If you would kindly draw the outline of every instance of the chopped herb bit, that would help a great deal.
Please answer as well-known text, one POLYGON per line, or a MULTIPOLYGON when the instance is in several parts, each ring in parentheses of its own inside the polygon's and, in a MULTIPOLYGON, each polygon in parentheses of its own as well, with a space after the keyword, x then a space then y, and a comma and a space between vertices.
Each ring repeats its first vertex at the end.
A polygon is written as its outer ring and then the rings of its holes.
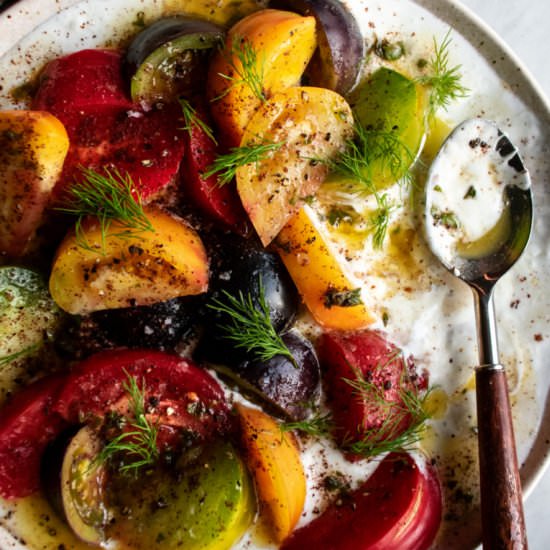
POLYGON ((330 413, 320 414, 322 413, 317 413, 308 419, 303 421, 287 422, 281 424, 281 430, 284 432, 295 430, 302 432, 315 437, 322 437, 328 434, 332 430, 333 426, 332 417, 330 413))
POLYGON ((88 216, 95 217, 99 220, 102 244, 102 253, 105 249, 105 241, 108 236, 112 236, 120 238, 132 238, 146 231, 155 231, 144 211, 140 195, 135 186, 130 175, 123 176, 116 170, 104 169, 104 175, 83 167, 82 172, 84 181, 71 186, 64 206, 58 207, 57 210, 77 217, 75 228, 77 242, 80 247, 91 251, 98 252, 88 242, 82 225, 84 220, 88 216), (121 226, 122 230, 115 233, 110 233, 111 224, 114 220, 121 226))
POLYGON ((388 61, 394 61, 400 59, 405 53, 405 48, 404 43, 400 41, 393 43, 386 39, 377 42, 375 46, 375 52, 377 56, 388 61))
POLYGON ((211 166, 201 175, 206 178, 218 173, 218 185, 222 186, 230 182, 235 176, 238 168, 248 164, 260 162, 271 153, 276 151, 281 148, 284 142, 274 143, 265 141, 260 143, 231 148, 229 153, 217 157, 211 166))
POLYGON ((363 303, 361 296, 361 289, 359 288, 348 290, 350 289, 339 289, 331 287, 324 294, 324 306, 329 309, 334 306, 339 307, 352 307, 363 303))
POLYGON ((424 58, 419 58, 417 62, 417 66, 419 69, 423 69, 427 67, 428 65, 428 60, 427 60, 424 58))
POLYGON ((434 191, 438 192, 442 192, 442 189, 440 185, 435 185, 433 188, 434 191))
POLYGON ((460 225, 458 219, 454 213, 450 211, 445 211, 441 212, 434 207, 432 207, 431 211, 431 215, 435 226, 441 225, 449 229, 458 229, 460 225))
POLYGON ((475 198, 477 193, 477 192, 474 186, 470 186, 465 194, 463 198, 465 199, 470 198, 475 198))
MULTIPOLYGON (((231 67, 236 76, 219 73, 221 77, 232 82, 232 86, 243 83, 247 85, 255 96, 263 102, 266 98, 263 88, 264 76, 264 61, 258 62, 257 52, 249 41, 243 37, 234 36, 231 43, 231 47, 227 57, 231 67), (239 63, 234 62, 235 57, 239 63)), ((225 93, 215 99, 220 99, 229 92, 230 88, 225 93)))
POLYGON ((212 130, 197 114, 195 110, 187 99, 180 97, 178 100, 182 109, 185 125, 183 129, 187 131, 190 137, 192 136, 192 130, 194 126, 199 127, 217 146, 217 142, 212 130))
POLYGON ((440 108, 447 109, 450 103, 456 99, 466 97, 468 94, 469 90, 461 84, 460 64, 449 69, 449 47, 452 41, 450 37, 451 31, 449 29, 440 46, 434 37, 434 53, 428 64, 429 74, 419 77, 418 82, 431 88, 429 100, 430 108, 430 112, 432 115, 440 108))
POLYGON ((136 17, 132 24, 135 26, 139 28, 143 28, 146 26, 145 17, 145 13, 144 11, 141 11, 137 12, 136 17))
POLYGON ((387 327, 387 326, 389 322, 389 313, 386 311, 384 311, 382 315, 382 321, 384 326, 387 327))
POLYGON ((96 460, 102 463, 112 459, 116 455, 123 454, 123 462, 119 469, 121 473, 133 472, 136 476, 139 469, 154 463, 159 456, 157 444, 158 427, 150 422, 146 417, 145 404, 145 387, 143 382, 141 389, 134 377, 127 373, 127 380, 123 385, 124 389, 129 396, 130 408, 132 412, 132 418, 128 421, 129 431, 124 431, 105 445, 99 454, 96 460))
POLYGON ((259 309, 249 292, 245 297, 241 291, 237 297, 233 296, 226 291, 222 291, 225 300, 215 299, 206 306, 228 316, 228 323, 219 325, 220 330, 225 333, 225 337, 233 342, 237 348, 242 348, 252 353, 261 361, 266 361, 278 355, 285 356, 296 366, 294 357, 273 326, 266 301, 263 286, 260 280, 259 289, 259 309))
POLYGON ((342 222, 347 223, 353 223, 353 215, 347 210, 343 208, 335 206, 331 208, 327 215, 327 220, 329 224, 337 228, 342 222))

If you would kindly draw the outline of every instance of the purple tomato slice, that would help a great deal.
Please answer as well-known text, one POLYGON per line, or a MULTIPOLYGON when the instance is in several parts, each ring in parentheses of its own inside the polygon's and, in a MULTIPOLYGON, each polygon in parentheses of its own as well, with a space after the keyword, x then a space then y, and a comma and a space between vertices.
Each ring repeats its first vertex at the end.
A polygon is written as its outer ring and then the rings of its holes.
POLYGON ((12 399, 0 412, 0 495, 8 500, 28 496, 40 488, 40 462, 44 449, 52 441, 67 427, 67 422, 53 409, 65 380, 64 376, 52 376, 38 380, 15 395, 12 399))
POLYGON ((308 524, 294 532, 282 545, 282 550, 302 550, 308 548, 319 550, 427 550, 433 542, 440 525, 442 508, 441 489, 435 469, 428 463, 418 464, 410 455, 392 453, 383 460, 370 478, 358 488, 331 505, 318 517, 308 524))

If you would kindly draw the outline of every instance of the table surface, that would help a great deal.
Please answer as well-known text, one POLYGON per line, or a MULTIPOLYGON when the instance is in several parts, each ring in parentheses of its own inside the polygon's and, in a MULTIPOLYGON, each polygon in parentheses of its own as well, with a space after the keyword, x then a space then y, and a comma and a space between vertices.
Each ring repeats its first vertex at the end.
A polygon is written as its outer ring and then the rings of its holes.
MULTIPOLYGON (((546 0, 528 0, 522 3, 515 0, 459 0, 463 4, 499 34, 537 81, 546 97, 550 99, 550 57, 547 49, 550 15, 550 2, 546 0)), ((527 499, 525 510, 530 550, 547 550, 550 546, 550 522, 547 518, 548 514, 547 508, 550 504, 550 467, 527 499)), ((0 8, 12 3, 11 0, 0 0, 0 8)))
MULTIPOLYGON (((550 28, 550 2, 546 0, 529 0, 522 2, 515 0, 460 0, 471 10, 498 33, 532 74, 541 87, 547 98, 550 98, 550 58, 547 47, 550 28)), ((550 546, 550 522, 548 516, 548 508, 550 504, 550 469, 548 469, 527 500, 525 510, 530 550, 547 550, 550 546)))

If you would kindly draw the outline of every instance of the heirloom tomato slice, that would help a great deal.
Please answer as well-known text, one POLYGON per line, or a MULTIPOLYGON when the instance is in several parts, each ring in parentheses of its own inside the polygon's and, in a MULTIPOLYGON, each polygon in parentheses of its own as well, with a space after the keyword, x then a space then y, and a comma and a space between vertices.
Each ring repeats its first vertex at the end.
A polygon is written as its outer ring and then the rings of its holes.
POLYGON ((332 410, 335 424, 335 436, 339 444, 353 450, 353 444, 357 442, 364 444, 366 453, 375 452, 379 443, 396 439, 416 421, 416 416, 424 417, 418 393, 426 384, 426 380, 416 374, 411 358, 405 358, 400 350, 376 331, 366 330, 355 332, 329 332, 322 334, 318 342, 318 351, 321 364, 325 371, 325 378, 329 403, 332 410))
POLYGON ((55 410, 70 423, 77 423, 96 417, 102 417, 110 411, 125 413, 129 397, 125 387, 128 377, 134 378, 144 394, 145 402, 153 405, 150 413, 152 420, 160 425, 185 430, 194 434, 199 438, 207 438, 215 432, 224 430, 228 424, 228 411, 223 391, 213 377, 190 361, 177 356, 158 351, 121 349, 101 352, 79 363, 70 374, 58 398, 55 410))
POLYGON ((248 124, 240 147, 252 147, 272 144, 276 147, 258 160, 237 168, 237 188, 243 205, 264 246, 271 242, 295 212, 316 192, 328 173, 327 161, 337 156, 353 133, 353 115, 347 102, 339 95, 327 89, 308 87, 293 87, 274 95, 258 109, 248 124))
POLYGON ((2 408, 0 418, 0 496, 9 499, 25 497, 39 489, 40 485, 40 462, 44 449, 52 441, 67 427, 67 422, 53 409, 65 378, 60 376, 52 376, 35 382, 14 396, 9 403, 2 408))
POLYGON ((331 504, 321 515, 305 526, 294 532, 282 545, 282 550, 302 550, 308 548, 319 550, 426 550, 431 546, 440 525, 442 506, 440 485, 435 470, 427 463, 418 464, 409 454, 390 454, 381 463, 370 478, 357 489, 343 496, 340 502, 331 504))

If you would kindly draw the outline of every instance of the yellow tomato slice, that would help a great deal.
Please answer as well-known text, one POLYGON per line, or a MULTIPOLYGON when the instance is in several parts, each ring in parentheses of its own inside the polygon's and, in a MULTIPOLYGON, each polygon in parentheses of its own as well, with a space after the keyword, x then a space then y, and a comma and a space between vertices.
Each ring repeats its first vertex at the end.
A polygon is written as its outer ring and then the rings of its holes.
POLYGON ((312 316, 323 326, 327 328, 343 330, 354 330, 363 328, 373 322, 374 318, 362 301, 346 300, 346 296, 360 297, 360 286, 346 270, 345 265, 332 248, 315 221, 315 213, 306 205, 294 215, 280 232, 275 242, 276 248, 312 316))
POLYGON ((274 419, 260 410, 237 404, 236 408, 239 414, 242 434, 242 440, 245 451, 247 464, 254 478, 262 512, 265 516, 276 542, 281 542, 292 532, 302 512, 306 494, 306 482, 303 467, 294 437, 290 432, 282 432, 280 427, 274 419))
POLYGON ((120 236, 126 228, 113 221, 104 240, 99 222, 94 218, 87 219, 83 225, 83 232, 80 240, 73 231, 64 240, 58 250, 54 261, 49 284, 52 297, 61 308, 72 314, 83 314, 98 310, 150 304, 181 296, 198 294, 206 291, 208 284, 208 262, 205 249, 198 235, 184 222, 153 206, 144 207, 145 213, 155 231, 144 230, 129 236, 120 236))
POLYGON ((254 11, 261 9, 265 3, 260 0, 241 0, 237 1, 233 0, 161 0, 162 7, 160 11, 164 16, 169 15, 186 15, 208 20, 219 25, 225 26, 245 16, 254 11))
POLYGON ((69 147, 69 140, 63 124, 50 113, 39 111, 12 110, 0 112, 0 161, 2 168, 0 175, 0 253, 10 256, 19 256, 25 253, 29 241, 38 227, 42 222, 43 214, 53 188, 61 172, 64 160, 69 147))
POLYGON ((262 103, 262 96, 267 97, 276 92, 298 84, 303 73, 316 47, 316 25, 314 17, 303 17, 291 12, 269 9, 256 12, 241 20, 231 28, 227 36, 224 49, 216 53, 210 65, 207 84, 214 118, 222 131, 224 143, 230 146, 239 146, 245 128, 255 111, 262 103))
POLYGON ((254 115, 247 127, 240 146, 248 147, 264 143, 280 144, 279 148, 264 156, 260 160, 237 168, 237 187, 242 203, 264 246, 269 244, 289 219, 317 190, 327 175, 328 167, 323 161, 334 157, 345 147, 345 143, 353 135, 353 116, 350 108, 344 98, 330 90, 312 87, 293 87, 274 95, 254 115))

